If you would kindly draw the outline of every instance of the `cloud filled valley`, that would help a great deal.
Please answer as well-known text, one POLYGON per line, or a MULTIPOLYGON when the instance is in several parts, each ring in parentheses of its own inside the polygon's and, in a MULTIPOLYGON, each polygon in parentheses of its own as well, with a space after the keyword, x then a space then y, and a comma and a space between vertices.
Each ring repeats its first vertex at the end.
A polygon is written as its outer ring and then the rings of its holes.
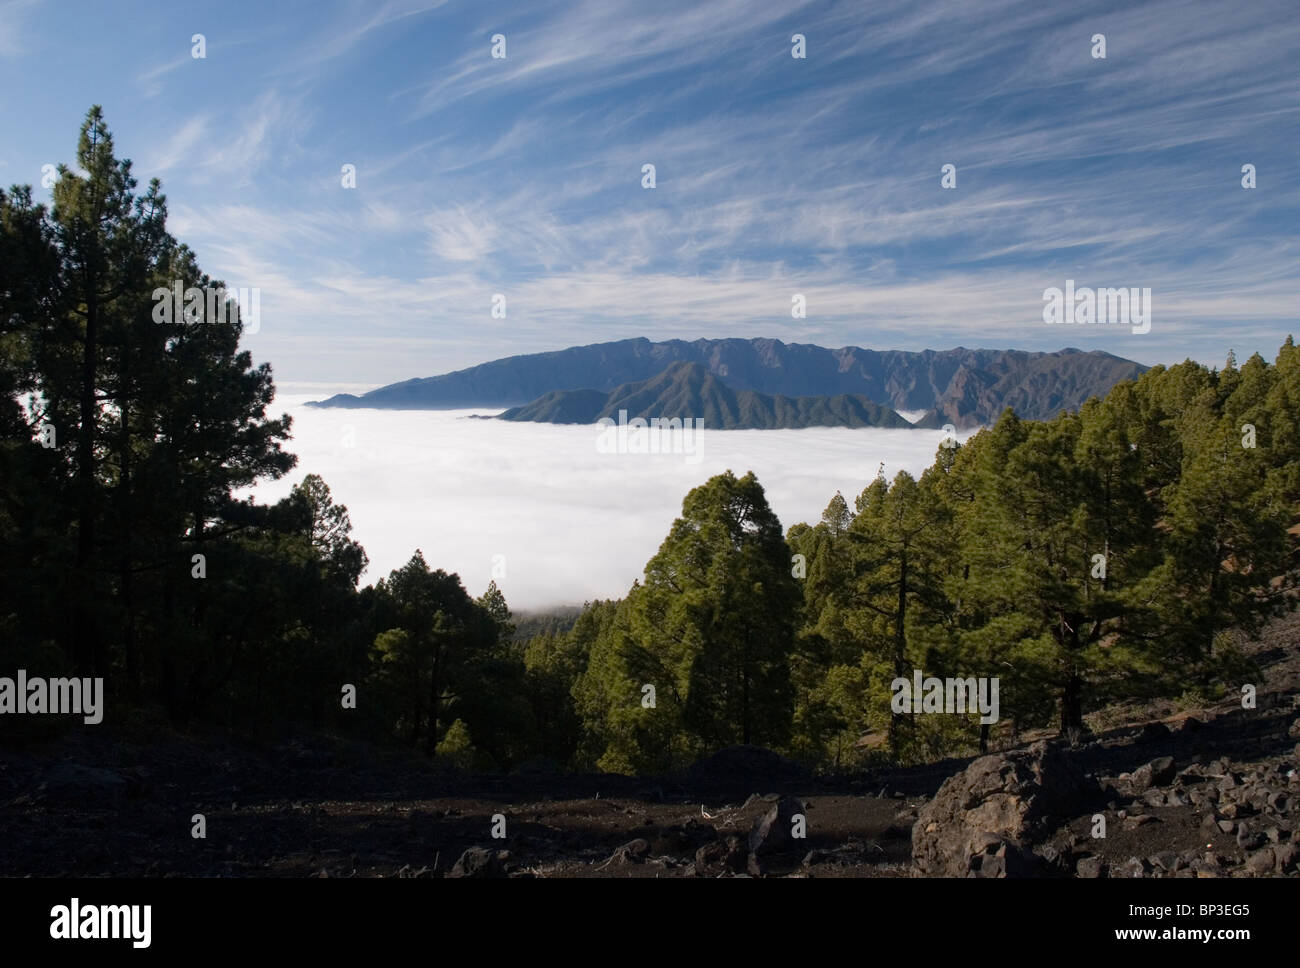
POLYGON ((270 412, 289 411, 295 420, 289 450, 299 456, 299 466, 281 481, 264 483, 254 491, 260 503, 272 503, 309 472, 323 476, 335 499, 348 507, 354 530, 371 561, 362 582, 374 582, 405 562, 418 546, 432 567, 458 572, 470 593, 480 594, 492 578, 494 555, 504 555, 505 577, 497 580, 513 609, 532 609, 623 595, 665 538, 687 492, 718 472, 754 470, 783 526, 815 521, 838 489, 851 502, 873 479, 883 460, 889 478, 902 469, 917 475, 932 462, 943 431, 827 428, 763 431, 698 431, 696 453, 600 453, 598 426, 519 423, 469 418, 494 411, 319 410, 302 406, 312 395, 281 395, 270 412))

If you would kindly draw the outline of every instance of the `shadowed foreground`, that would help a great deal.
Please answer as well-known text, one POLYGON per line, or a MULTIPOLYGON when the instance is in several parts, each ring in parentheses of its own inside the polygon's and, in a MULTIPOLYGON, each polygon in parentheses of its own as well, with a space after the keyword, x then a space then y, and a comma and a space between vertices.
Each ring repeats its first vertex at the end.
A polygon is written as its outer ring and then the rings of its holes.
MULTIPOLYGON (((650 779, 608 775, 471 775, 433 771, 425 762, 330 738, 301 738, 264 749, 201 736, 115 737, 109 726, 74 733, 38 751, 0 753, 0 872, 7 876, 520 876, 629 877, 777 875, 893 878, 913 874, 913 829, 945 782, 968 807, 977 797, 957 787, 980 769, 959 776, 971 759, 843 777, 813 777, 773 754, 749 746, 727 749, 683 775, 650 779), (803 813, 806 837, 791 838, 791 816, 803 813), (205 816, 206 838, 191 837, 195 813, 205 816), (495 814, 505 816, 505 837, 492 838, 495 814)), ((1296 876, 1295 805, 1300 804, 1300 710, 1300 653, 1295 616, 1274 623, 1252 650, 1265 671, 1257 708, 1150 709, 1077 749, 1052 748, 1087 787, 1070 795, 1018 847, 988 833, 940 826, 929 833, 965 871, 991 876, 1296 876), (1097 813, 1107 818, 1106 837, 1091 836, 1097 813)), ((1029 806, 1052 791, 1045 772, 1041 781, 994 797, 1016 796, 1029 806)), ((1015 767, 1004 752, 982 763, 986 775, 1010 777, 1015 767)), ((1021 746, 1018 761, 1034 762, 1021 746)))

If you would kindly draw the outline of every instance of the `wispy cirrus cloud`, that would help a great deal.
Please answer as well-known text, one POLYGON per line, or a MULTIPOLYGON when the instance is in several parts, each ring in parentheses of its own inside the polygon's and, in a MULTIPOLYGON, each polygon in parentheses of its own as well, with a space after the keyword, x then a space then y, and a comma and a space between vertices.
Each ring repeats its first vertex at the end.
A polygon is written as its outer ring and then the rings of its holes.
MULTIPOLYGON (((1144 360, 1274 349, 1292 325, 1300 180, 1291 163, 1300 135, 1300 23, 1276 0, 1229 10, 1213 0, 1166 0, 1134 7, 1116 0, 1059 8, 1027 0, 892 2, 868 5, 667 1, 650 9, 632 0, 478 6, 410 0, 372 5, 353 0, 322 5, 307 24, 249 2, 241 34, 159 7, 152 58, 129 74, 121 97, 75 36, 61 72, 105 86, 110 122, 141 176, 164 175, 174 228, 216 277, 264 288, 263 325, 255 344, 286 378, 384 382, 466 366, 494 356, 628 336, 768 335, 790 340, 916 349, 966 343, 1056 350, 1066 341, 1144 360), (1153 288, 1154 329, 1141 338, 1096 327, 1054 328, 1041 323, 1041 292, 1071 277, 1087 285, 1153 288), (186 63, 190 33, 207 29, 211 58, 186 63), (492 293, 508 296, 507 319, 490 318, 492 293), (790 296, 807 295, 808 318, 790 318, 790 296), (1091 57, 1092 34, 1107 35, 1107 58, 1091 57), (1242 189, 1242 165, 1257 166, 1258 188, 1242 189), (491 57, 492 34, 507 36, 507 58, 491 57), (807 58, 790 57, 792 34, 805 35, 807 58), (956 188, 940 187, 942 165, 956 166, 956 188), (356 165, 356 189, 342 187, 342 165, 356 165), (655 165, 656 188, 642 188, 642 165, 655 165), (159 90, 136 114, 139 90, 159 90)), ((8 160, 23 171, 53 150, 41 140, 8 160)), ((103 45, 125 43, 104 26, 103 45)))

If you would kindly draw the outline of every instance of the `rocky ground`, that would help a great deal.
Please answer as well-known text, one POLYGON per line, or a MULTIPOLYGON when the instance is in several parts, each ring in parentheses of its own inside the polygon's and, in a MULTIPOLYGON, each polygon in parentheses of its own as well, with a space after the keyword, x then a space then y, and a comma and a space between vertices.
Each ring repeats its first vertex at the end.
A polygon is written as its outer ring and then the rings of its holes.
POLYGON ((1250 650, 1265 669, 1255 710, 1233 703, 1181 712, 1172 706, 1109 711, 1097 739, 1073 750, 1045 740, 981 758, 847 777, 815 777, 763 749, 727 749, 680 776, 651 780, 602 775, 465 776, 431 771, 425 765, 332 738, 301 739, 266 749, 205 737, 122 737, 109 731, 77 731, 38 751, 0 752, 0 876, 635 877, 795 876, 800 877, 1000 876, 1156 877, 1298 876, 1300 783, 1300 616, 1276 622, 1250 650), (206 837, 192 837, 196 814, 203 814, 206 837))

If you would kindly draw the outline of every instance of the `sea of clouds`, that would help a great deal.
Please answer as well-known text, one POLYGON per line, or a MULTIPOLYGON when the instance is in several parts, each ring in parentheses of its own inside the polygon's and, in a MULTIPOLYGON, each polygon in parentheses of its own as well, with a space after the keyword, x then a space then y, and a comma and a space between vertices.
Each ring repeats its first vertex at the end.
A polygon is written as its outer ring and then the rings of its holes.
POLYGON ((698 431, 692 453, 601 453, 598 427, 474 419, 471 414, 491 415, 495 410, 413 411, 308 408, 302 405, 323 395, 279 395, 270 413, 293 415, 292 439, 286 448, 299 456, 299 465, 283 480, 263 483, 251 491, 259 503, 276 502, 309 472, 323 476, 336 502, 347 505, 356 538, 371 558, 363 582, 372 582, 403 565, 419 547, 431 567, 458 573, 470 594, 480 595, 494 576, 513 610, 528 610, 624 595, 665 538, 687 492, 719 472, 755 472, 784 528, 802 521, 814 523, 838 489, 851 505, 883 464, 888 478, 904 469, 918 476, 932 461, 944 434, 937 430, 815 428, 802 430, 698 431))

